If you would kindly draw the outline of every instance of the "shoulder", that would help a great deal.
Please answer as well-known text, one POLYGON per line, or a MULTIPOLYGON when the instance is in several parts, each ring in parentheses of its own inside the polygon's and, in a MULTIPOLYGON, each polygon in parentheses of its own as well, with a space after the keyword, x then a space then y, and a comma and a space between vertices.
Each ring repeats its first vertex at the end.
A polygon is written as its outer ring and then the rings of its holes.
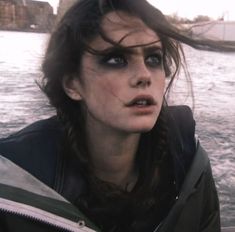
POLYGON ((169 133, 169 138, 174 144, 174 146, 177 146, 181 151, 189 149, 189 150, 193 150, 195 152, 196 147, 195 140, 195 121, 193 117, 193 114, 191 110, 188 106, 182 105, 180 106, 169 106, 165 108, 169 133))
POLYGON ((54 132, 60 130, 60 123, 56 116, 54 116, 47 119, 40 120, 33 123, 29 125, 17 132, 9 136, 8 138, 15 138, 20 136, 24 136, 43 133, 45 132, 47 133, 51 131, 52 132, 54 132))
POLYGON ((49 143, 50 143, 58 138, 62 131, 60 124, 56 117, 51 117, 51 118, 43 120, 38 121, 9 136, 10 137, 0 139, 0 152, 10 153, 10 151, 17 150, 20 152, 25 151, 26 151, 32 146, 43 144, 44 146, 42 147, 44 147, 49 143))
POLYGON ((198 142, 195 156, 189 171, 186 176, 183 184, 180 190, 179 197, 168 216, 165 220, 161 231, 212 231, 216 232, 220 231, 220 221, 219 202, 215 184, 212 174, 210 164, 207 153, 205 151, 198 142))
POLYGON ((193 134, 194 136, 195 130, 195 122, 191 108, 185 105, 182 105, 178 106, 171 106, 165 107, 165 110, 167 115, 168 121, 171 125, 172 127, 169 129, 175 129, 180 130, 178 131, 182 133, 182 135, 189 134, 193 134))
POLYGON ((12 161, 26 170, 38 178, 42 181, 50 185, 52 180, 46 179, 50 176, 52 176, 55 171, 56 167, 56 160, 58 155, 59 143, 62 136, 62 128, 59 122, 56 117, 54 117, 47 119, 38 121, 24 128, 18 132, 6 138, 0 139, 0 154, 5 157, 12 161))
MULTIPOLYGON (((200 145, 200 143, 198 143, 195 157, 188 173, 183 184, 181 192, 179 199, 186 199, 186 203, 182 212, 181 217, 181 222, 185 227, 185 219, 189 222, 196 222, 195 226, 200 227, 200 231, 220 231, 220 220, 219 201, 217 192, 215 184, 212 173, 210 162, 208 156, 206 152, 200 145), (192 212, 193 207, 193 218, 190 216, 192 212)), ((192 227, 190 224, 186 223, 188 227, 192 227)))
POLYGON ((182 105, 180 106, 169 106, 165 108, 166 115, 167 119, 168 131, 168 137, 170 153, 171 153, 174 165, 176 180, 178 183, 178 187, 180 187, 191 165, 196 154, 195 130, 195 121, 193 117, 193 114, 189 106, 182 105))

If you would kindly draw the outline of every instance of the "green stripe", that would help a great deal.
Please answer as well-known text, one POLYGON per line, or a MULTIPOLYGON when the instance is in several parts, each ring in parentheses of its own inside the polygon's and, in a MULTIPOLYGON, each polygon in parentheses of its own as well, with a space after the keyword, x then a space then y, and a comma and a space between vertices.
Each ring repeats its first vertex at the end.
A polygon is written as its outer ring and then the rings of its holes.
POLYGON ((17 202, 32 206, 43 210, 62 217, 75 222, 75 223, 79 221, 80 220, 84 220, 87 226, 95 230, 99 231, 99 230, 85 215, 69 202, 65 202, 46 197, 18 188, 10 186, 4 184, 0 184, 0 197, 3 198, 17 202))

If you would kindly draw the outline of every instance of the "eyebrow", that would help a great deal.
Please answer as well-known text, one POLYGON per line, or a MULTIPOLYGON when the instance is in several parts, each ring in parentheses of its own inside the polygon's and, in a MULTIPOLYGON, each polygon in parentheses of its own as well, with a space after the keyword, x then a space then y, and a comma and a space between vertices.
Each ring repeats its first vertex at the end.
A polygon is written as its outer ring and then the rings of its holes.
MULTIPOLYGON (((110 47, 98 52, 98 55, 105 55, 113 53, 122 53, 130 55, 135 55, 139 53, 135 48, 138 48, 136 47, 138 46, 133 47, 126 47, 112 46, 114 47, 110 47)), ((162 48, 161 46, 153 45, 155 46, 151 46, 145 47, 143 46, 143 49, 144 54, 147 54, 153 52, 158 51, 162 52, 162 48)), ((138 47, 142 47, 142 46, 139 46, 138 47)))
POLYGON ((163 49, 161 45, 157 45, 155 44, 153 45, 139 45, 127 47, 119 46, 112 46, 107 48, 103 50, 98 52, 100 56, 101 55, 104 55, 112 53, 121 53, 133 55, 138 54, 138 51, 135 50, 135 48, 143 48, 144 55, 152 52, 161 51, 161 53, 163 49))
POLYGON ((143 48, 145 55, 147 52, 147 54, 152 52, 161 51, 162 53, 163 49, 162 46, 158 45, 160 46, 157 45, 152 46, 144 47, 144 50, 143 48))

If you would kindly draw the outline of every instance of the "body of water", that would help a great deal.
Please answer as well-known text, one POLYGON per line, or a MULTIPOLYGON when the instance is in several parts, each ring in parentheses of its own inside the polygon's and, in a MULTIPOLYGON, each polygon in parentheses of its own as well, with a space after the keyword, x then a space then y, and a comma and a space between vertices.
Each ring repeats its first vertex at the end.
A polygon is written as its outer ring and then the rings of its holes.
MULTIPOLYGON (((185 47, 188 66, 194 91, 194 114, 197 124, 197 132, 204 148, 208 151, 212 166, 213 172, 218 190, 221 204, 221 217, 223 226, 235 226, 235 54, 228 54, 200 51, 185 47)), ((49 107, 47 99, 40 91, 35 81, 41 78, 40 66, 49 35, 45 34, 0 31, 0 137, 6 136, 37 120, 42 119, 54 114, 53 110, 49 107)), ((188 104, 193 107, 191 95, 187 90, 190 87, 182 74, 177 83, 172 90, 171 103, 178 104, 188 104)))

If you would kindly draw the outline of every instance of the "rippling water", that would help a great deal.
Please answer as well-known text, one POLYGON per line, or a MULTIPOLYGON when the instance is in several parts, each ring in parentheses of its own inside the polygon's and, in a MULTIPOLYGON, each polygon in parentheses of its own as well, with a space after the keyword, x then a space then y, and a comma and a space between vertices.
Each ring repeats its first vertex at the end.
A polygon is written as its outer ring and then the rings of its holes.
MULTIPOLYGON (((221 205, 222 226, 235 226, 235 54, 227 54, 202 51, 197 51, 187 47, 185 49, 194 90, 194 112, 197 123, 197 133, 203 145, 209 154, 219 194, 221 205)), ((49 107, 47 100, 39 90, 35 82, 41 77, 40 68, 41 61, 43 57, 43 52, 47 43, 48 35, 44 34, 25 33, 17 32, 4 32, 0 31, 0 136, 6 136, 15 131, 36 120, 46 118, 53 114, 53 110, 49 107)), ((175 104, 188 104, 192 107, 192 102, 190 97, 187 98, 188 92, 187 90, 188 86, 187 81, 179 80, 172 91, 171 102, 175 104)))

